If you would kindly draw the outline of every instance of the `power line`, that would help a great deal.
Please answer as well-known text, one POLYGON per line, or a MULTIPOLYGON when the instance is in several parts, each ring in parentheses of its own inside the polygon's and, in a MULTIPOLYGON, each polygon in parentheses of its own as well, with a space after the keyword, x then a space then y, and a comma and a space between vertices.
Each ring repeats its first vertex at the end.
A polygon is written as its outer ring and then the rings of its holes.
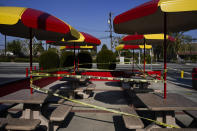
POLYGON ((99 30, 85 27, 77 26, 74 27, 81 29, 79 30, 84 30, 92 32, 106 32, 103 30, 99 30))

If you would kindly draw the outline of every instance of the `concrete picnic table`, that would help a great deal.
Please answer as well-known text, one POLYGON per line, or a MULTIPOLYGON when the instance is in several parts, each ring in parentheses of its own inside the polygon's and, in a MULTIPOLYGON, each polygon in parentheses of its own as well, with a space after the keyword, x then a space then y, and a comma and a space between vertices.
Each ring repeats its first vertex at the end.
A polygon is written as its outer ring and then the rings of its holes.
MULTIPOLYGON (((155 115, 155 120, 166 123, 166 124, 173 125, 177 126, 175 120, 175 111, 188 110, 197 110, 197 103, 190 100, 181 95, 173 93, 166 95, 169 96, 165 99, 162 98, 164 97, 158 94, 148 93, 143 93, 141 94, 136 94, 139 99, 143 102, 150 111, 154 111, 155 115)), ((147 127, 145 128, 148 130, 155 127, 155 126, 158 127, 153 123, 147 127)))
POLYGON ((69 98, 75 98, 75 93, 80 86, 81 84, 86 85, 89 81, 89 79, 74 78, 63 77, 65 78, 61 79, 61 81, 67 81, 71 83, 71 87, 68 89, 67 89, 69 94, 69 98))
POLYGON ((30 90, 28 89, 23 89, 15 92, 2 97, 0 97, 0 103, 22 103, 23 105, 23 110, 22 117, 20 118, 31 119, 40 119, 42 125, 48 125, 48 120, 42 115, 41 110, 43 109, 48 97, 48 94, 41 93, 37 92, 35 92, 32 94, 30 94, 30 90))

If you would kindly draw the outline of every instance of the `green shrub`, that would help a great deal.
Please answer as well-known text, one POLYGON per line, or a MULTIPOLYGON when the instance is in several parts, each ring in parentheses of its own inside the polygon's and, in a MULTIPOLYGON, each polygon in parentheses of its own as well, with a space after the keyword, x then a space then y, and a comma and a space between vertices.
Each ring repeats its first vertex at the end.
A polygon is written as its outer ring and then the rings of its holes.
MULTIPOLYGON (((150 64, 151 62, 151 56, 149 55, 147 55, 145 56, 146 60, 146 64, 150 64)), ((144 61, 144 56, 141 56, 141 63, 145 62, 144 61)))
POLYGON ((15 58, 14 61, 17 62, 29 62, 30 61, 29 58, 15 58))
POLYGON ((59 62, 60 62, 58 54, 54 52, 50 51, 46 51, 42 53, 39 59, 39 66, 43 68, 44 69, 49 69, 58 68, 59 66, 59 62))
POLYGON ((60 67, 70 67, 74 65, 74 53, 70 51, 65 51, 67 52, 62 52, 60 59, 60 67))
MULTIPOLYGON (((14 58, 14 62, 29 62, 30 60, 30 58, 28 57, 24 58, 16 57, 18 58, 14 58)), ((33 60, 31 61, 35 62, 39 62, 38 58, 33 58, 33 60)))
POLYGON ((96 59, 97 63, 97 68, 100 69, 110 69, 112 70, 116 68, 116 62, 115 64, 116 60, 116 57, 114 53, 112 51, 108 50, 101 50, 98 54, 96 59))
POLYGON ((79 63, 79 68, 92 68, 92 64, 91 65, 90 63, 92 63, 92 60, 93 61, 90 53, 86 51, 82 51, 84 52, 80 52, 77 57, 78 57, 79 63), (87 63, 88 63, 90 64, 84 64, 87 63))
POLYGON ((10 57, 2 56, 0 58, 0 62, 9 62, 13 61, 14 58, 10 57))

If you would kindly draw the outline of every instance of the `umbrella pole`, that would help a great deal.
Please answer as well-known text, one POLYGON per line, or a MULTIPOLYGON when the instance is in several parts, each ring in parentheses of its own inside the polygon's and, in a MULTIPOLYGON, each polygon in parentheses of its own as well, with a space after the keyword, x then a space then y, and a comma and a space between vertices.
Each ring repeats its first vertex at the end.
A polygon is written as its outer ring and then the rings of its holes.
POLYGON ((133 50, 133 72, 134 70, 134 48, 133 50))
POLYGON ((150 69, 151 67, 151 72, 153 70, 152 59, 152 52, 153 54, 152 49, 151 47, 150 51, 150 55, 151 65, 150 69))
POLYGON ((75 51, 75 42, 74 45, 74 75, 75 73, 75 58, 76 60, 75 51))
POLYGON ((139 59, 139 64, 140 66, 140 61, 141 61, 140 57, 141 49, 139 49, 139 56, 138 61, 139 59))
POLYGON ((145 53, 146 53, 145 50, 145 45, 146 41, 144 37, 144 75, 145 73, 145 62, 146 64, 145 53))
POLYGON ((32 28, 29 29, 30 33, 29 31, 30 35, 30 90, 31 94, 33 94, 33 90, 32 85, 33 84, 32 77, 32 28))
POLYGON ((5 37, 5 57, 6 55, 6 40, 7 42, 6 38, 6 34, 5 37))
POLYGON ((166 62, 167 58, 167 53, 166 55, 167 51, 167 43, 166 39, 167 31, 167 14, 168 13, 164 12, 164 99, 166 99, 166 95, 167 85, 166 81, 167 73, 167 60, 166 62))
MULTIPOLYGON (((77 57, 78 61, 77 70, 79 70, 79 57, 77 57)), ((78 55, 79 53, 79 48, 78 50, 78 55)))

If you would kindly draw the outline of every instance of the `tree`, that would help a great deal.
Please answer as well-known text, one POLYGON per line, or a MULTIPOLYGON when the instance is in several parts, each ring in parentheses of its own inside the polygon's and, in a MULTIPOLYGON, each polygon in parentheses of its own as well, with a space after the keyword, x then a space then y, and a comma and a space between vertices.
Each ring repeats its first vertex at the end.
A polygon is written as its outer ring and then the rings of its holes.
POLYGON ((14 40, 10 42, 8 42, 7 46, 7 50, 11 52, 16 56, 20 56, 18 57, 23 56, 25 55, 22 53, 22 45, 20 40, 14 40))
MULTIPOLYGON (((117 36, 119 37, 114 37, 114 45, 113 43, 114 47, 114 48, 120 44, 121 44, 122 40, 122 39, 124 36, 121 37, 117 36)), ((117 56, 121 57, 121 53, 122 51, 120 49, 119 51, 115 51, 116 56, 117 56)))
MULTIPOLYGON (((173 37, 174 39, 175 37, 175 42, 173 42, 167 43, 167 59, 169 60, 173 59, 177 59, 178 57, 178 52, 183 51, 184 51, 188 48, 186 44, 190 43, 192 41, 192 37, 188 35, 184 35, 184 32, 177 32, 175 33, 169 33, 169 35, 173 37)), ((163 58, 163 45, 158 45, 153 48, 154 52, 154 57, 155 55, 156 60, 160 58, 163 58)))
POLYGON ((90 53, 92 57, 93 55, 93 57, 97 55, 97 54, 96 50, 91 50, 90 53))
MULTIPOLYGON (((34 37, 32 40, 32 55, 35 57, 41 54, 44 50, 43 45, 42 47, 42 42, 41 41, 37 41, 34 37)), ((30 54, 30 48, 29 39, 23 39, 25 40, 21 41, 22 49, 21 49, 24 55, 27 56, 30 54)))
POLYGON ((115 54, 110 50, 104 49, 100 51, 97 55, 96 62, 97 60, 97 68, 100 69, 107 69, 114 70, 116 67, 116 62, 115 64, 116 60, 116 58, 115 54))
POLYGON ((40 41, 37 43, 33 44, 33 56, 35 57, 43 52, 44 52, 44 47, 43 49, 42 42, 40 41))
POLYGON ((104 43, 101 49, 102 50, 108 50, 106 43, 105 45, 104 43))
POLYGON ((48 50, 48 51, 52 51, 53 52, 58 53, 58 49, 56 48, 49 47, 48 50))
POLYGON ((187 45, 185 44, 190 44, 192 41, 192 37, 188 35, 184 35, 184 32, 179 32, 175 33, 170 33, 171 36, 175 38, 176 41, 168 46, 168 47, 169 52, 167 53, 175 56, 178 57, 178 52, 188 50, 190 46, 191 45, 187 45))

